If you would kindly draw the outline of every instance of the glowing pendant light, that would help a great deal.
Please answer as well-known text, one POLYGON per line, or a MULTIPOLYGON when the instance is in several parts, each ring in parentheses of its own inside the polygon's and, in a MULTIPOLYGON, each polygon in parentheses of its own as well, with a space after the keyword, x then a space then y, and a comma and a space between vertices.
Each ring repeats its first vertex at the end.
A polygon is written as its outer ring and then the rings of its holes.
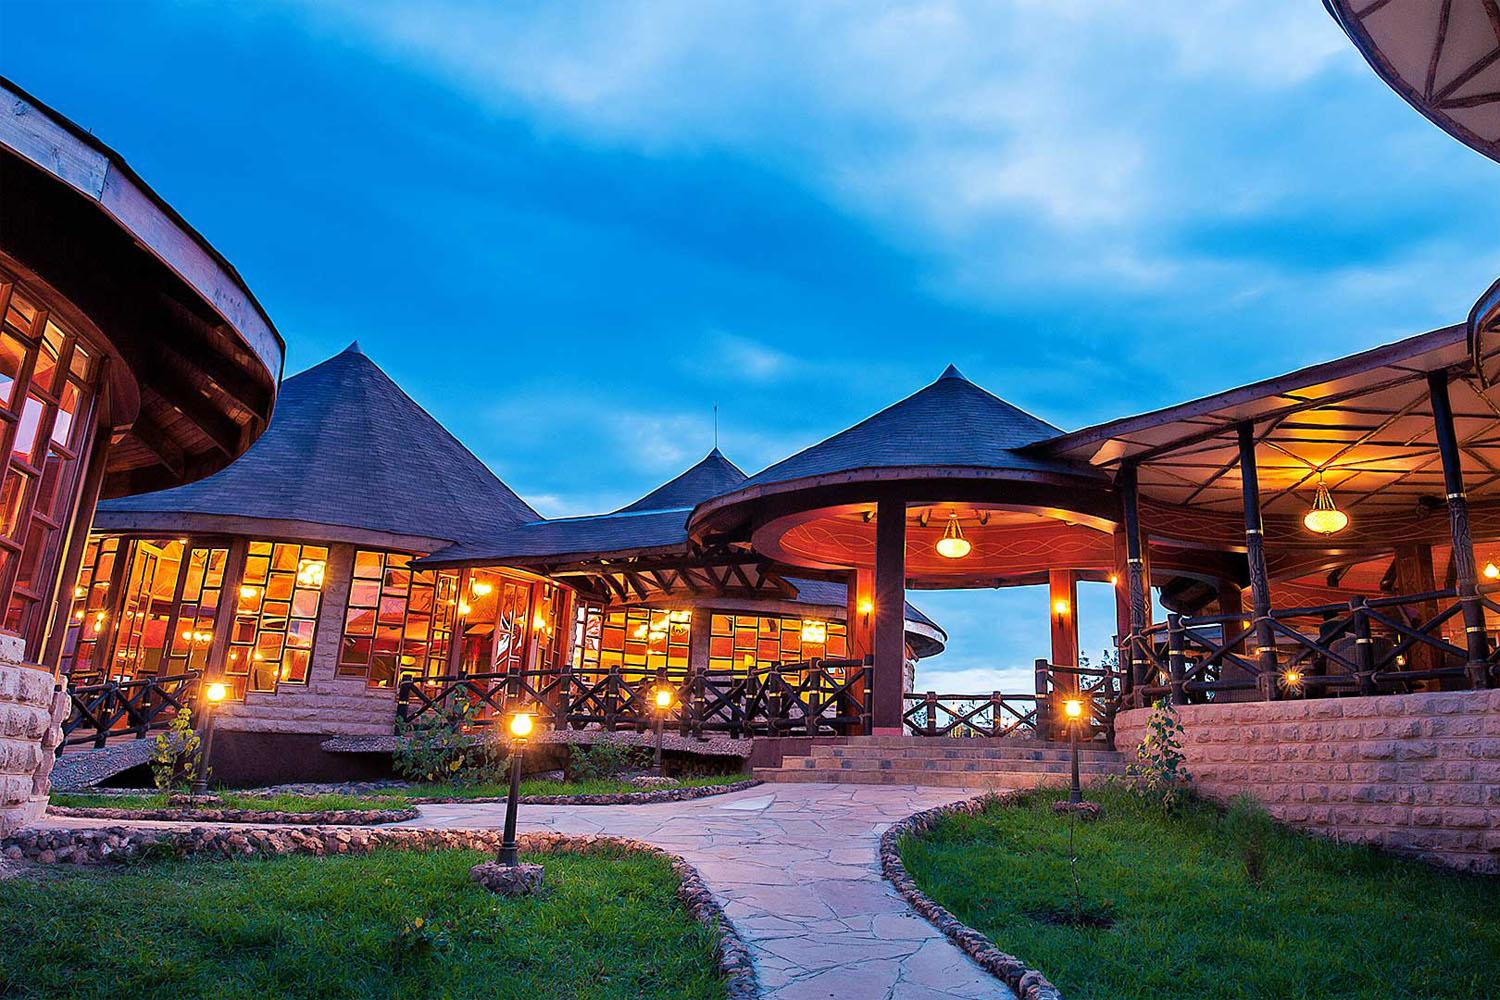
POLYGON ((944 557, 954 559, 962 558, 968 555, 972 548, 971 543, 964 538, 956 514, 950 514, 950 519, 942 537, 936 544, 936 551, 944 557))
POLYGON ((1338 510, 1324 483, 1321 471, 1313 504, 1304 518, 1304 524, 1309 530, 1319 534, 1330 535, 1343 530, 1350 522, 1347 514, 1338 510))

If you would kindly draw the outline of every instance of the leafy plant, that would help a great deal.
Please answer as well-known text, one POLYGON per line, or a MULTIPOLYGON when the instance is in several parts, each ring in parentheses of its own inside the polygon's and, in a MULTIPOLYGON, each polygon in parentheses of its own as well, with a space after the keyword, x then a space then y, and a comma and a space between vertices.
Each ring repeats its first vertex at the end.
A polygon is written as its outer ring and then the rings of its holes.
POLYGON ((444 930, 428 919, 420 916, 403 922, 393 941, 395 956, 398 965, 407 961, 431 958, 449 951, 452 947, 452 942, 444 930))
POLYGON ((193 727, 191 710, 185 707, 175 714, 168 729, 157 734, 150 762, 154 786, 163 792, 184 786, 191 787, 201 767, 205 781, 209 773, 206 762, 201 759, 201 739, 193 727))
POLYGON ((404 720, 398 724, 398 737, 392 760, 397 775, 413 781, 466 783, 496 780, 504 774, 508 758, 497 740, 473 735, 472 731, 478 723, 479 703, 465 698, 449 697, 432 711, 414 720, 404 720))
POLYGON ((1191 779, 1181 741, 1184 730, 1175 708, 1165 698, 1156 702, 1146 724, 1146 732, 1137 748, 1135 760, 1128 765, 1126 773, 1132 787, 1137 793, 1155 804, 1167 815, 1175 814, 1185 798, 1191 779))
POLYGON ((1253 885, 1260 885, 1265 875, 1268 842, 1275 832, 1275 822, 1264 808, 1247 794, 1241 793, 1232 800, 1223 821, 1225 832, 1240 854, 1247 878, 1253 885))
POLYGON ((605 740, 588 746, 574 746, 569 752, 567 780, 572 781, 595 781, 616 779, 627 772, 645 765, 642 748, 633 747, 617 741, 605 740))

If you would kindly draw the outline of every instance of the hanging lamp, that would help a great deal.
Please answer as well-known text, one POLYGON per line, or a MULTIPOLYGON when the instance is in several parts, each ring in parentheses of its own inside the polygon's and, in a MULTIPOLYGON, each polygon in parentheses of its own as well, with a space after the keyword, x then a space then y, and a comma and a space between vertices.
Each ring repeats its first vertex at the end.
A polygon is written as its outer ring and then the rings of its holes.
POLYGON ((950 514, 949 522, 942 536, 936 544, 935 548, 939 555, 953 559, 963 558, 969 554, 972 548, 971 543, 964 537, 956 514, 950 514))
POLYGON ((1313 506, 1304 517, 1304 526, 1317 534, 1330 535, 1345 529, 1350 521, 1348 515, 1337 508, 1324 482, 1323 475, 1320 470, 1313 506))

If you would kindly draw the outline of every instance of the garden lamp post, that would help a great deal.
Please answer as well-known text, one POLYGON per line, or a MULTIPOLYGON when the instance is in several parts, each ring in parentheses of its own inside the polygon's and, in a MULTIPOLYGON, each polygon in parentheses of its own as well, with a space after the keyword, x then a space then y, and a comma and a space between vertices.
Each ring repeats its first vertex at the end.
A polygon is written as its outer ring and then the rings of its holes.
POLYGON ((503 838, 498 857, 499 864, 512 867, 517 865, 516 827, 522 768, 522 759, 527 739, 534 727, 532 715, 524 711, 519 711, 510 719, 509 728, 512 737, 511 746, 510 779, 503 838))
POLYGON ((668 685, 661 685, 656 688, 654 696, 656 709, 654 770, 657 775, 662 774, 663 752, 663 734, 665 717, 674 702, 674 692, 668 685))
POLYGON ((205 707, 202 725, 203 731, 198 766, 190 790, 190 795, 196 797, 206 793, 207 774, 211 753, 217 703, 223 701, 227 695, 227 687, 221 682, 214 682, 207 685, 204 692, 205 707))
POLYGON ((1082 724, 1083 702, 1078 699, 1069 699, 1064 702, 1064 712, 1069 724, 1071 757, 1071 781, 1069 795, 1069 804, 1076 804, 1082 801, 1080 782, 1079 764, 1078 731, 1082 724))

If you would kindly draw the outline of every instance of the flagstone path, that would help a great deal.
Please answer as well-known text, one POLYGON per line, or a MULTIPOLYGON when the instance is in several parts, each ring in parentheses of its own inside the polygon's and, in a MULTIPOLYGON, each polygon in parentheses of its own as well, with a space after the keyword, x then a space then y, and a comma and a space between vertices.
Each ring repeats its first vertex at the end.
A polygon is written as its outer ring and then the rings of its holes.
MULTIPOLYGON (((968 790, 874 785, 767 784, 740 792, 684 802, 623 806, 522 806, 519 819, 521 830, 608 834, 644 840, 681 855, 696 866, 753 953, 766 999, 775 1000, 949 1000, 953 998, 1014 998, 1011 990, 972 963, 962 952, 910 909, 880 875, 877 857, 879 835, 892 823, 909 814, 974 794, 968 790)), ((503 826, 503 804, 423 805, 421 818, 401 826, 495 828, 503 826)))

